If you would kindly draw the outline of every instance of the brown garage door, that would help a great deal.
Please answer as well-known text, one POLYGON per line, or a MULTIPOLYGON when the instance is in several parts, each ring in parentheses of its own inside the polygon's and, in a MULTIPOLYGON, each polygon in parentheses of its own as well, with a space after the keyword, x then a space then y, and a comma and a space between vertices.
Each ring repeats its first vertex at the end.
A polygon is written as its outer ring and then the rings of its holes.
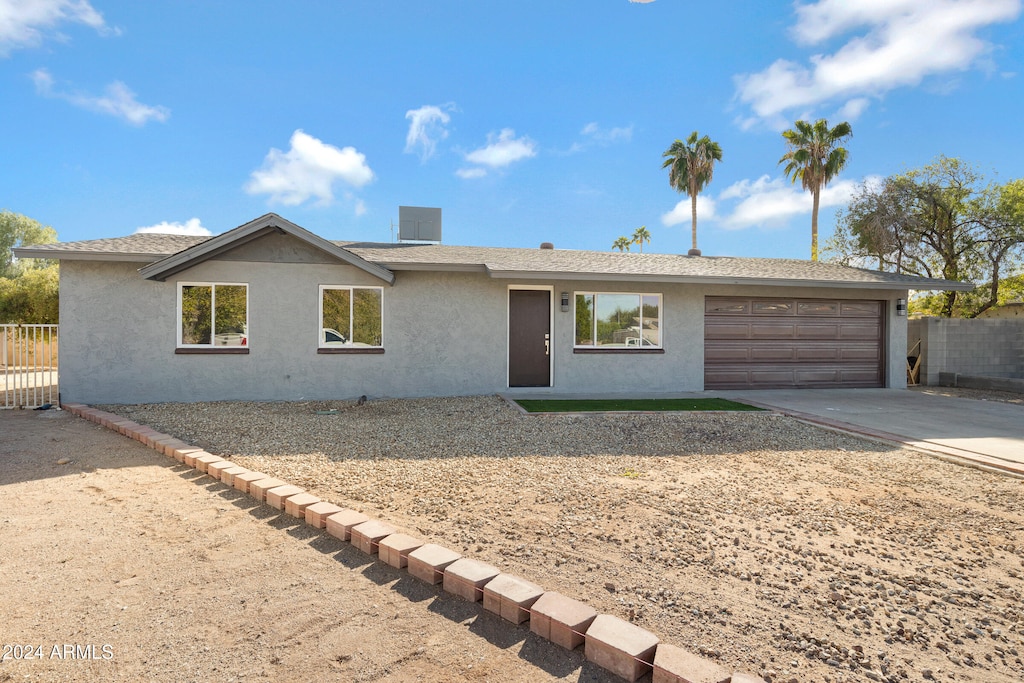
POLYGON ((864 300, 782 299, 718 297, 706 297, 705 302, 705 389, 821 387, 883 387, 883 322, 884 302, 864 300))

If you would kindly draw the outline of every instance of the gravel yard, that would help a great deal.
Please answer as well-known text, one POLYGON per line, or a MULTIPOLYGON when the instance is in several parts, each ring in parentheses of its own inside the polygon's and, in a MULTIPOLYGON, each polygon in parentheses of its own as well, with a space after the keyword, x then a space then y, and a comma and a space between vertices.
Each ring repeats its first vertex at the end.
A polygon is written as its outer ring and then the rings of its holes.
POLYGON ((448 546, 646 627, 667 641, 773 681, 955 681, 1016 682, 1024 678, 1024 482, 820 429, 769 413, 524 416, 497 397, 371 401, 363 405, 342 402, 176 404, 104 407, 250 467, 287 480, 340 505, 357 508, 428 540, 448 546))

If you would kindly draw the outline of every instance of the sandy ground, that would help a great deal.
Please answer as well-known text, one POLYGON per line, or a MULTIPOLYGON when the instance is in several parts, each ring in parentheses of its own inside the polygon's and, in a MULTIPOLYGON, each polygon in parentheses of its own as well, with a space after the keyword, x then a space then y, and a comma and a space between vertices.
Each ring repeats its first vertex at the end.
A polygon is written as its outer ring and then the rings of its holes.
POLYGON ((610 675, 582 661, 581 652, 568 653, 471 605, 376 562, 352 548, 181 466, 123 437, 63 412, 0 411, 0 681, 542 681, 547 680, 610 681, 610 675))
POLYGON ((1024 681, 1024 481, 948 463, 920 454, 818 429, 781 416, 755 413, 651 415, 531 416, 519 414, 495 397, 342 404, 200 404, 120 407, 122 414, 259 470, 303 486, 324 499, 360 509, 417 535, 486 561, 645 627, 668 642, 700 653, 733 670, 749 671, 772 681, 969 681, 1005 683, 1024 681))

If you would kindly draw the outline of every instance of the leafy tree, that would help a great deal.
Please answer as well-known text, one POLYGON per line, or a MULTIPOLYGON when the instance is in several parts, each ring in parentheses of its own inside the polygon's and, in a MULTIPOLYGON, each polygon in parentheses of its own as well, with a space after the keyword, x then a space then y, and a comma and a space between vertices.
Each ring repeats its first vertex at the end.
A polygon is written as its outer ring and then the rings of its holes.
POLYGON ((664 161, 661 168, 669 168, 669 183, 676 191, 687 193, 691 199, 692 243, 691 255, 699 255, 697 244, 697 212, 696 203, 698 194, 711 182, 715 163, 722 161, 722 150, 719 144, 711 140, 707 135, 700 137, 698 131, 693 131, 685 143, 677 138, 663 154, 664 161))
POLYGON ((643 248, 644 242, 649 244, 651 240, 651 235, 645 226, 640 226, 632 235, 632 242, 639 245, 640 253, 643 253, 643 248))
POLYGON ((7 278, 15 277, 25 268, 44 268, 51 264, 43 260, 32 259, 27 262, 14 260, 12 249, 18 247, 57 242, 57 234, 52 227, 44 226, 29 217, 2 209, 0 213, 0 277, 7 278))
POLYGON ((621 252, 629 252, 634 241, 624 236, 621 236, 613 242, 612 249, 617 249, 621 252))
POLYGON ((53 229, 23 215, 4 210, 0 214, 0 323, 58 323, 58 267, 55 261, 39 259, 14 259, 12 248, 55 242, 58 236, 53 229))
POLYGON ((802 120, 796 121, 793 129, 786 130, 782 134, 788 146, 788 152, 777 162, 785 165, 783 173, 795 183, 800 180, 804 189, 810 191, 813 197, 812 218, 811 261, 818 261, 818 218, 821 190, 847 165, 848 151, 840 145, 852 135, 852 128, 849 123, 843 122, 830 129, 826 119, 820 119, 812 124, 802 120))
POLYGON ((839 214, 836 232, 827 245, 832 260, 854 265, 869 262, 882 270, 962 281, 985 281, 984 287, 969 293, 945 292, 932 299, 918 297, 915 302, 923 311, 945 316, 973 317, 1001 301, 1000 286, 1004 272, 1020 266, 1024 241, 1024 181, 1016 180, 1003 185, 984 185, 984 179, 974 168, 958 159, 940 156, 933 164, 887 178, 878 185, 862 185, 855 193, 847 209, 839 214))

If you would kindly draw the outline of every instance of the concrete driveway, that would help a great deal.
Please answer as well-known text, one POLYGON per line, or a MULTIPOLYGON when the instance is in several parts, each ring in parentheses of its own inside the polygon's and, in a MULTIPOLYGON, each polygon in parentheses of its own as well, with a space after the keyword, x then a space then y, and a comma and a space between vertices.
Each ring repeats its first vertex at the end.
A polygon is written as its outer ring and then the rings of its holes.
POLYGON ((770 408, 807 421, 906 444, 913 447, 1024 474, 1024 406, 999 402, 949 397, 917 391, 889 389, 803 390, 721 391, 721 396, 770 408))

